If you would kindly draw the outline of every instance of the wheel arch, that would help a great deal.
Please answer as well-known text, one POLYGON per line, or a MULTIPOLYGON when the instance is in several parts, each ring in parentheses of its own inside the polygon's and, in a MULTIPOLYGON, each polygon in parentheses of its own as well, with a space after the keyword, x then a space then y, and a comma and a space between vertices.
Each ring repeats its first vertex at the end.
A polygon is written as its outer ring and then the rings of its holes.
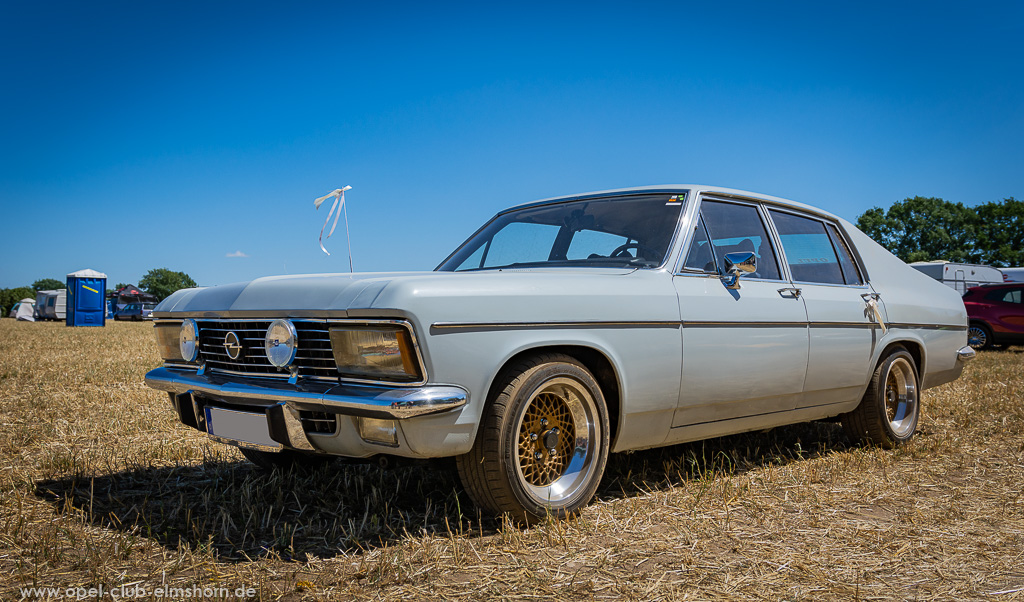
POLYGON ((547 353, 560 353, 575 359, 585 366, 598 382, 606 402, 609 424, 609 441, 613 450, 616 437, 620 429, 621 411, 621 380, 612 362, 605 353, 595 348, 582 345, 560 344, 533 347, 521 350, 509 357, 494 374, 487 390, 487 400, 488 404, 500 391, 502 377, 511 365, 526 358, 547 353))
POLYGON ((995 332, 992 324, 983 319, 979 318, 970 317, 968 321, 968 328, 974 325, 981 326, 985 328, 991 333, 995 332))
POLYGON ((876 368, 892 351, 895 347, 904 347, 913 358, 918 374, 918 379, 922 382, 925 369, 925 364, 926 358, 924 346, 922 342, 912 338, 902 338, 904 339, 894 340, 887 343, 879 354, 875 359, 872 369, 876 368))

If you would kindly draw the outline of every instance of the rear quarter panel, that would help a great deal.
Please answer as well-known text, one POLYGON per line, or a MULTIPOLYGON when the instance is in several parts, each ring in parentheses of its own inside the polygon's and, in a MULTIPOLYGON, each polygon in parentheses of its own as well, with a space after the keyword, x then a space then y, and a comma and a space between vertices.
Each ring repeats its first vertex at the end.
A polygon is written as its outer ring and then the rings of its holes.
POLYGON ((881 297, 888 330, 879 342, 873 361, 876 365, 882 353, 894 343, 904 342, 918 345, 922 351, 922 364, 919 368, 923 388, 934 387, 957 378, 962 370, 962 364, 957 359, 957 351, 967 343, 967 314, 959 293, 909 266, 848 222, 841 220, 842 225, 853 243, 867 271, 871 286, 881 297))

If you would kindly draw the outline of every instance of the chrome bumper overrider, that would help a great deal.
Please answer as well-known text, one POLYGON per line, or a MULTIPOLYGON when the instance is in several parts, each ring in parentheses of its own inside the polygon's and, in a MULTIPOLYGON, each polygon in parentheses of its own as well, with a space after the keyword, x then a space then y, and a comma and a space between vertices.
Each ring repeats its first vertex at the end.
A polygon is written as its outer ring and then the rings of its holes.
POLYGON ((967 362, 974 359, 976 356, 976 352, 972 347, 968 346, 964 346, 957 351, 957 359, 963 362, 967 362))
POLYGON ((405 388, 333 383, 322 381, 301 381, 295 384, 279 381, 233 377, 229 379, 214 373, 200 375, 195 371, 161 367, 146 373, 146 384, 152 388, 177 394, 194 393, 215 399, 242 402, 246 400, 276 403, 284 402, 296 408, 337 414, 388 419, 404 419, 451 410, 466 405, 469 394, 461 387, 440 385, 405 388))

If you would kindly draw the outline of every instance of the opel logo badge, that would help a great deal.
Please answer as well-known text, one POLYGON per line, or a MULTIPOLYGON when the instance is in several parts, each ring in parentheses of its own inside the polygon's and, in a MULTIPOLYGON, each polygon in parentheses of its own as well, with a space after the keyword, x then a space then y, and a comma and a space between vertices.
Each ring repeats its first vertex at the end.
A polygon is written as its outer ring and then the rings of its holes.
POLYGON ((232 331, 227 333, 224 340, 224 347, 230 359, 236 360, 241 356, 242 347, 238 335, 232 331))

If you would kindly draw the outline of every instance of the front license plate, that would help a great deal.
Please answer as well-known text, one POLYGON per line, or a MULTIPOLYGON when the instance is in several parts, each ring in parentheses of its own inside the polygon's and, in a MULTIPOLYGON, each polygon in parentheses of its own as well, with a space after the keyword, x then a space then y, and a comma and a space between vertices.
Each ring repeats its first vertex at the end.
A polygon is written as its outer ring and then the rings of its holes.
POLYGON ((251 446, 279 449, 283 446, 270 437, 267 418, 265 414, 238 411, 206 406, 205 411, 208 434, 214 438, 251 446))

